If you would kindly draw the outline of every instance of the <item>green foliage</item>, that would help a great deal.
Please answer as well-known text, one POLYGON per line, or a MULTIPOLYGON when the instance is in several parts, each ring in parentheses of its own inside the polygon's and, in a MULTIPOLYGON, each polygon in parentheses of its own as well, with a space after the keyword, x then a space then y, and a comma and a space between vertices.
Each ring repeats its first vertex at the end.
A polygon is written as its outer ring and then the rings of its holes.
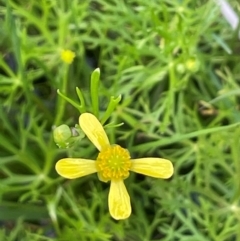
MULTIPOLYGON (((158 240, 167 241, 177 240, 186 241, 229 241, 240 240, 240 164, 239 160, 240 136, 239 88, 240 84, 239 42, 237 31, 233 32, 221 15, 215 1, 195 0, 172 1, 140 0, 135 1, 103 0, 96 1, 34 0, 0 0, 0 193, 0 240, 7 241, 58 241, 102 241, 113 240, 154 241, 158 240), (62 124, 77 128, 79 114, 87 111, 94 113, 106 127, 111 143, 119 143, 129 149, 133 158, 152 156, 163 157, 173 161, 176 174, 169 180, 159 180, 132 174, 125 182, 131 198, 133 213, 128 220, 116 222, 109 216, 107 203, 109 184, 96 182, 97 177, 93 175, 71 181, 60 178, 54 168, 56 161, 67 156, 82 157, 94 159, 97 152, 80 134, 73 148, 59 149, 54 142, 53 129, 62 124), (62 49, 71 49, 77 55, 72 64, 68 65, 61 61, 62 49)), ((240 8, 239 2, 231 1, 236 10, 240 8)))

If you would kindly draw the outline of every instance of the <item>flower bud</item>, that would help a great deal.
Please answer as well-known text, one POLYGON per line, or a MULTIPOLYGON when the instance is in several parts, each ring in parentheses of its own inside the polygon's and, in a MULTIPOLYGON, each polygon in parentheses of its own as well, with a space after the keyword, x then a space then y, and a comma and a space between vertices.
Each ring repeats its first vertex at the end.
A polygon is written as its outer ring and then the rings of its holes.
POLYGON ((64 124, 57 127, 53 130, 53 137, 56 144, 60 148, 68 148, 72 146, 79 138, 79 132, 76 127, 71 128, 68 126, 64 124))

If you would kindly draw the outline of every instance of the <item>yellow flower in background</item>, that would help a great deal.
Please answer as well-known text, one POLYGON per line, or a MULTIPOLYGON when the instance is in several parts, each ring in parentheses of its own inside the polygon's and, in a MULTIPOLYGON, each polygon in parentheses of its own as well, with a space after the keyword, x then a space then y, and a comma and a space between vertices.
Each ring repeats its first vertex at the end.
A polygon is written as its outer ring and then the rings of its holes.
POLYGON ((70 64, 74 61, 73 60, 75 57, 76 56, 74 52, 70 50, 63 50, 61 53, 61 57, 62 61, 68 64, 70 64))
POLYGON ((97 172, 100 180, 106 182, 111 181, 110 190, 108 198, 109 210, 112 217, 117 220, 129 218, 131 212, 131 208, 130 199, 123 180, 129 176, 129 171, 133 171, 137 173, 143 174, 157 178, 170 178, 173 174, 173 165, 169 160, 158 158, 149 158, 131 159, 129 152, 125 149, 118 145, 110 145, 108 138, 101 124, 95 116, 89 113, 83 113, 79 119, 80 127, 89 139, 99 151, 96 161, 87 159, 77 158, 67 158, 59 160, 56 164, 56 169, 59 174, 60 175, 66 178, 71 179, 77 178, 97 172))

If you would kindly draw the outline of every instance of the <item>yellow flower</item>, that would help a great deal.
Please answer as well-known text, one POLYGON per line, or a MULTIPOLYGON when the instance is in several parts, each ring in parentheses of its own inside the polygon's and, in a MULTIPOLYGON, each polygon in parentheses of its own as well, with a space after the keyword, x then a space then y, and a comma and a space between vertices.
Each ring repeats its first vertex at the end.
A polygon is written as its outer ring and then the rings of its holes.
POLYGON ((131 210, 130 198, 123 181, 125 179, 129 176, 129 171, 133 171, 137 173, 143 174, 157 178, 170 178, 173 174, 173 165, 169 160, 158 158, 149 158, 131 159, 128 151, 118 145, 110 145, 108 138, 101 124, 95 116, 89 113, 83 113, 79 119, 80 127, 89 139, 100 152, 99 153, 96 161, 87 159, 77 158, 67 158, 59 160, 56 164, 56 171, 62 176, 69 179, 73 179, 97 172, 100 180, 105 182, 110 181, 110 190, 108 199, 110 215, 116 220, 129 218, 131 210))
POLYGON ((63 50, 61 53, 61 57, 62 61, 63 61, 68 64, 70 64, 74 61, 73 60, 75 57, 76 56, 74 52, 70 50, 63 50))

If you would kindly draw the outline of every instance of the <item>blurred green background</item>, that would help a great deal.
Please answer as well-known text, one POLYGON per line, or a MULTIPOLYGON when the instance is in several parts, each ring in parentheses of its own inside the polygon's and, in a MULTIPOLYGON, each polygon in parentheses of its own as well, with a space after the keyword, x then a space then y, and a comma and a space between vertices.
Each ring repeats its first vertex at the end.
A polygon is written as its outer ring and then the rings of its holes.
MULTIPOLYGON (((237 31, 233 31, 221 14, 219 6, 212 0, 128 0, 70 0, 0 0, 0 225, 0 241, 6 241, 70 241, 207 241, 240 241, 240 99, 240 42, 237 31), (54 166, 58 159, 69 156, 95 158, 97 154, 96 150, 85 138, 71 149, 59 149, 53 141, 52 131, 55 126, 62 124, 73 126, 78 123, 80 112, 57 95, 57 88, 74 100, 78 100, 75 87, 81 88, 91 113, 90 93, 89 89, 91 72, 98 67, 101 71, 101 81, 99 89, 100 117, 105 112, 110 97, 122 94, 122 100, 110 117, 109 122, 124 123, 121 127, 106 129, 112 143, 118 143, 129 150, 133 158, 152 156, 167 158, 173 162, 175 170, 174 176, 168 180, 160 180, 132 173, 125 183, 130 194, 133 211, 129 219, 122 221, 113 221, 108 212, 107 198, 110 185, 99 182, 96 174, 70 181, 57 176, 54 166), (72 64, 68 65, 61 60, 61 52, 65 48, 75 52, 76 56, 72 64)), ((240 3, 233 0, 229 3, 239 14, 240 3)))

